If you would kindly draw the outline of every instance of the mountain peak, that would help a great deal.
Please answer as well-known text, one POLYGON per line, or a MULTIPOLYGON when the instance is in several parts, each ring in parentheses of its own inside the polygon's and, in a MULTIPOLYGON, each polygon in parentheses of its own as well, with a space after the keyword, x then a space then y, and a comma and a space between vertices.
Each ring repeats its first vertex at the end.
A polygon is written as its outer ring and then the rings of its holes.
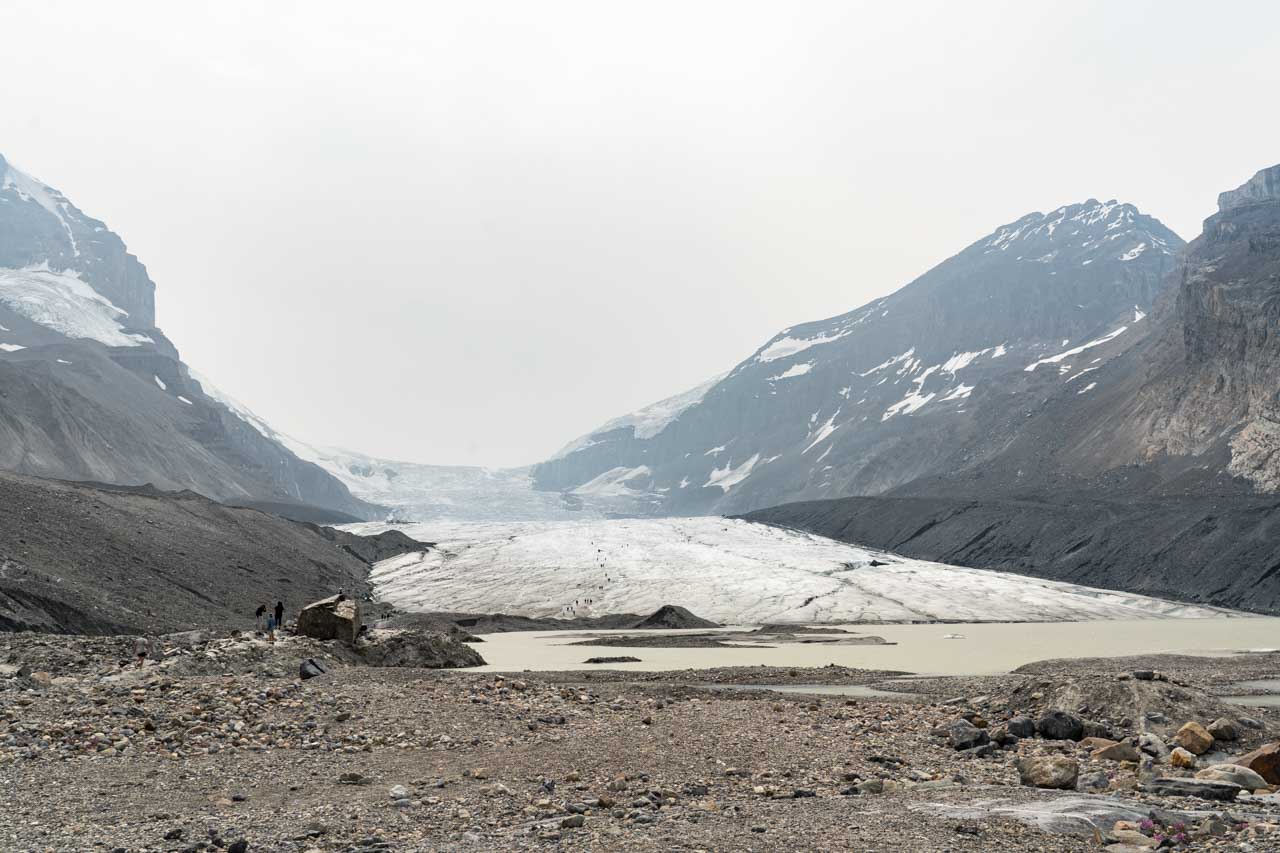
POLYGON ((1280 202, 1280 164, 1259 171, 1248 181, 1236 189, 1223 192, 1219 195, 1218 202, 1219 211, 1224 213, 1232 209, 1259 204, 1280 202))
POLYGON ((1059 252, 1079 253, 1085 262, 1094 255, 1102 256, 1117 249, 1119 253, 1142 252, 1149 248, 1170 255, 1183 244, 1181 238, 1156 219, 1141 212, 1135 205, 1112 199, 1103 202, 1091 197, 1085 201, 1061 206, 1048 213, 1033 212, 999 228, 975 244, 981 254, 1010 253, 1020 260, 1045 262, 1056 257, 1059 252))

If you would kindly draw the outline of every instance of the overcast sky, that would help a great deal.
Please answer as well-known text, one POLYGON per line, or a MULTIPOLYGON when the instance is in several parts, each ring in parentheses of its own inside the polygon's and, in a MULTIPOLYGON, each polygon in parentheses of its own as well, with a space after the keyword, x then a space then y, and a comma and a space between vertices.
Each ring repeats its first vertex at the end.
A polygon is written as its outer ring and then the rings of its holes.
POLYGON ((841 313, 895 289, 1003 222, 1092 196, 1133 202, 1190 239, 1221 192, 1280 159, 1279 4, 1272 2, 748 2, 262 3, 6 1, 0 11, 0 152, 118 232, 158 282, 158 320, 189 363, 283 430, 307 441, 412 461, 500 466, 535 462, 595 425, 724 372, 785 326, 841 313))

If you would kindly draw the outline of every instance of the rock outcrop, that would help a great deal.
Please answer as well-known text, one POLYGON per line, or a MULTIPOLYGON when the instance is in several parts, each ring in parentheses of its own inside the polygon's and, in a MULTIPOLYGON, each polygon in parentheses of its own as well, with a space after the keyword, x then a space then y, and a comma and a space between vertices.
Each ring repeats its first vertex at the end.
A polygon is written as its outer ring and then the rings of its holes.
POLYGON ((299 634, 321 640, 336 640, 350 644, 355 644, 362 628, 361 609, 358 601, 342 594, 338 594, 309 604, 300 611, 297 622, 297 630, 299 634))

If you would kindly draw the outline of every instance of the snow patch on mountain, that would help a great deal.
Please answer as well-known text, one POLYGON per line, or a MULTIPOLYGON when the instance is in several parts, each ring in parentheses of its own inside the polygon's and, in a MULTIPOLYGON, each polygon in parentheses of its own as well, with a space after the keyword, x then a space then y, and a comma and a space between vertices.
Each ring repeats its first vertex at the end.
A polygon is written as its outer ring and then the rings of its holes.
POLYGON ((760 458, 760 454, 756 453, 738 466, 732 468, 731 461, 727 462, 724 468, 716 468, 712 470, 706 483, 704 483, 704 488, 718 486, 726 493, 734 486, 745 480, 750 474, 760 458))
POLYGON ((802 376, 808 373, 813 369, 814 363, 813 361, 803 363, 794 365, 783 372, 768 379, 771 382, 802 376))
POLYGON ((1127 331, 1128 326, 1121 326, 1104 336, 1050 357, 1041 359, 1026 366, 1024 370, 1028 372, 1034 372, 1039 366, 1047 364, 1054 364, 1106 343, 1112 340, 1127 331))
MULTIPOLYGON (((412 538, 439 543, 433 550, 390 559, 375 565, 371 575, 377 597, 407 611, 500 612, 535 617, 650 612, 667 603, 677 603, 708 619, 730 624, 777 622, 1047 621, 1219 617, 1232 612, 1021 576, 908 559, 796 531, 739 520, 703 517, 554 523, 462 524, 430 523, 397 527, 412 538)), ((357 533, 380 533, 387 525, 367 524, 347 527, 357 533)))
POLYGON ((852 329, 847 328, 840 331, 831 333, 824 331, 815 336, 808 338, 794 338, 786 335, 772 342, 762 349, 755 357, 755 361, 759 363, 766 363, 800 353, 814 346, 833 342, 847 336, 852 333, 852 329))
POLYGON ((95 340, 109 346, 132 347, 153 341, 143 334, 126 333, 121 321, 129 315, 96 291, 74 271, 52 271, 46 263, 19 269, 0 269, 0 303, 32 321, 68 337, 95 340))

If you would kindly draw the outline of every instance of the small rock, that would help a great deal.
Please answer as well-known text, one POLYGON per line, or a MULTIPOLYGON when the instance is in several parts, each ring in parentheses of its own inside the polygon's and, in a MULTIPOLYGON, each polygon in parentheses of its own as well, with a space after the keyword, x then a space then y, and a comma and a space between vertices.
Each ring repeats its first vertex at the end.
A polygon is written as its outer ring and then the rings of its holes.
POLYGON ((410 793, 409 789, 402 785, 394 785, 389 792, 390 799, 395 800, 402 800, 410 798, 410 793))
POLYGON ((1081 775, 1077 782, 1077 790, 1082 791, 1101 791, 1108 790, 1110 786, 1110 779, 1105 771, 1098 770, 1081 775))
POLYGON ((1196 767, 1197 762, 1196 755, 1189 751, 1179 746, 1174 748, 1171 752, 1169 758, 1170 765, 1175 767, 1188 769, 1196 767))
POLYGON ((585 822, 585 816, 581 814, 574 814, 560 820, 560 828, 579 828, 584 826, 585 822))

